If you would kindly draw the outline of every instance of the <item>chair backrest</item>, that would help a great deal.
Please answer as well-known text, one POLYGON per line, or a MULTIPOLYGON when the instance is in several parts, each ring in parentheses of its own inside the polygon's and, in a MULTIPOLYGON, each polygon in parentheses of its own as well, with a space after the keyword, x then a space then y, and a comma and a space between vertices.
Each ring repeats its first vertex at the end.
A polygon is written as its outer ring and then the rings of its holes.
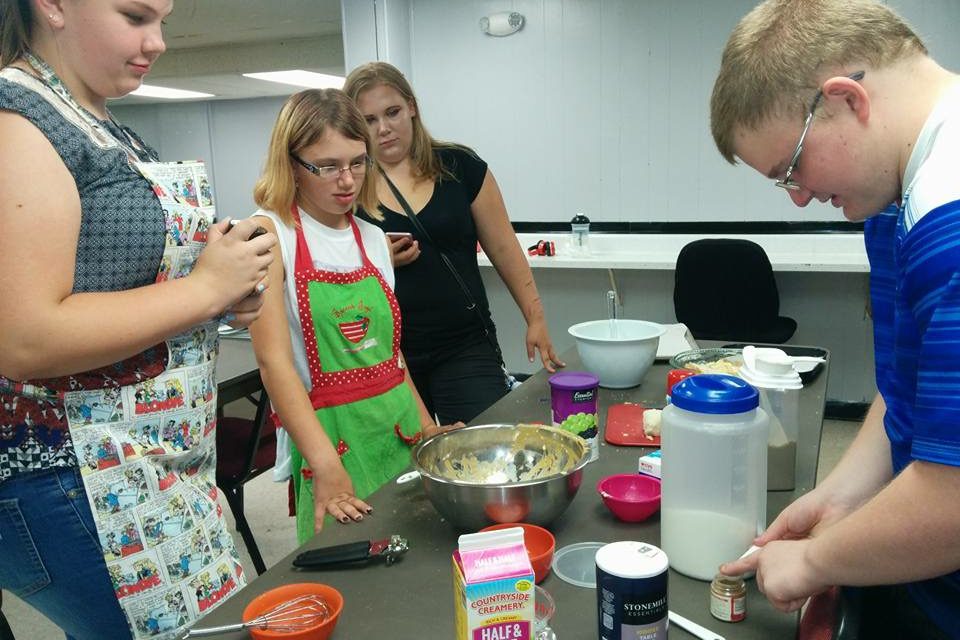
POLYGON ((266 391, 262 390, 256 404, 256 413, 253 419, 233 417, 223 417, 218 420, 216 441, 217 455, 217 485, 226 490, 241 485, 273 467, 276 454, 276 427, 269 418, 270 404, 266 391))
POLYGON ((745 239, 711 238, 692 241, 684 246, 678 257, 675 274, 674 302, 677 319, 688 327, 696 338, 705 339, 783 342, 791 336, 796 327, 795 321, 779 318, 779 295, 771 264, 763 248, 756 243, 745 239), (793 325, 786 337, 781 337, 786 328, 775 331, 772 338, 769 331, 782 320, 787 320, 793 325))

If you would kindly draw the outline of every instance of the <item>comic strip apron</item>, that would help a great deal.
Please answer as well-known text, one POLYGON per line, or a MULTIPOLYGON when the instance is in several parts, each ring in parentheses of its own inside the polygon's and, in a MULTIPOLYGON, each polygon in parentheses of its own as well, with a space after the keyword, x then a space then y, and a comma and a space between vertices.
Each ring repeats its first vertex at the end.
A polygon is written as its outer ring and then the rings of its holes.
MULTIPOLYGON (((166 341, 167 364, 157 375, 122 376, 114 387, 84 388, 81 376, 72 377, 69 390, 56 392, 68 424, 110 578, 134 638, 176 638, 181 630, 245 585, 244 572, 218 506, 215 479, 215 440, 217 389, 214 370, 218 351, 218 322, 213 320, 166 341)), ((30 62, 41 75, 48 90, 41 93, 51 104, 58 99, 74 111, 72 120, 100 146, 125 149, 132 166, 149 181, 165 212, 166 243, 157 281, 187 276, 206 242, 207 229, 216 218, 202 162, 168 163, 139 161, 137 140, 117 140, 80 107, 43 62, 35 59, 30 62)))
MULTIPOLYGON (((298 312, 301 323, 312 387, 310 397, 318 418, 352 480, 356 496, 363 499, 410 464, 410 447, 419 441, 421 424, 418 408, 408 385, 404 384, 404 372, 400 354, 400 308, 391 289, 367 256, 358 227, 351 214, 348 219, 362 258, 362 267, 345 273, 315 269, 301 226, 299 211, 295 203, 292 208, 297 238, 294 275, 296 284, 298 312)), ((314 536, 313 476, 297 449, 292 446, 292 468, 296 501, 298 538, 303 543, 314 536)))

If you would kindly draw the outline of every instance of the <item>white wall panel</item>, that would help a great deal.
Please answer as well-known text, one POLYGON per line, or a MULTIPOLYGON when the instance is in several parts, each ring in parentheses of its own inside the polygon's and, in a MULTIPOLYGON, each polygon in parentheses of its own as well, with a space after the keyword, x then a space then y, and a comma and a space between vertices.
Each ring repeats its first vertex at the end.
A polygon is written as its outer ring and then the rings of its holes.
POLYGON ((826 207, 801 212, 747 169, 729 167, 716 152, 709 131, 708 101, 723 45, 734 24, 754 4, 749 0, 731 2, 650 0, 520 0, 509 3, 412 0, 412 78, 429 126, 438 136, 470 144, 488 160, 503 189, 513 220, 567 221, 580 208, 597 221, 808 220, 837 220, 836 212, 826 207), (526 15, 525 28, 515 35, 498 39, 481 33, 476 23, 484 13, 514 9, 526 15))
MULTIPOLYGON (((379 55, 409 69, 427 125, 437 137, 459 141, 474 147, 489 163, 502 188, 512 219, 519 221, 567 221, 580 209, 596 221, 840 220, 834 208, 816 204, 798 210, 764 178, 746 167, 729 165, 718 155, 709 132, 708 102, 723 46, 732 27, 755 4, 753 0, 470 0, 346 0, 343 10, 346 58, 350 67, 379 55), (477 22, 483 15, 504 10, 518 10, 526 16, 526 26, 515 35, 498 39, 481 33, 477 22)), ((163 158, 198 157, 210 162, 221 209, 238 216, 252 207, 250 194, 281 99, 258 100, 115 107, 116 113, 161 150, 163 158)), ((960 21, 960 4, 954 0, 891 0, 925 38, 935 56, 947 67, 960 70, 960 43, 954 34, 960 21)))
POLYGON ((218 215, 239 218, 248 217, 256 208, 252 195, 253 187, 262 170, 273 125, 286 98, 273 97, 253 100, 211 102, 211 128, 214 144, 215 163, 213 176, 217 190, 218 215))

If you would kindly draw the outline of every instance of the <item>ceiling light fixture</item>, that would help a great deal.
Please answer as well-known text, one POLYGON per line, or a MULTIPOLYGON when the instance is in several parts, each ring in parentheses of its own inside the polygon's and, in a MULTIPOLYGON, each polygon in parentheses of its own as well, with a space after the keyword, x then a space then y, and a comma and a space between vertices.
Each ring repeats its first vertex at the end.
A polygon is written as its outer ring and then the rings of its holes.
POLYGON ((141 97, 168 99, 194 99, 215 97, 214 94, 185 90, 155 86, 155 85, 142 84, 139 88, 131 93, 130 95, 141 97))
POLYGON ((525 20, 524 16, 518 12, 499 12, 481 18, 479 23, 482 32, 492 36, 507 36, 515 33, 523 27, 525 20))
POLYGON ((242 74, 244 77, 307 88, 330 88, 341 89, 345 81, 345 77, 312 72, 298 69, 294 70, 242 74))

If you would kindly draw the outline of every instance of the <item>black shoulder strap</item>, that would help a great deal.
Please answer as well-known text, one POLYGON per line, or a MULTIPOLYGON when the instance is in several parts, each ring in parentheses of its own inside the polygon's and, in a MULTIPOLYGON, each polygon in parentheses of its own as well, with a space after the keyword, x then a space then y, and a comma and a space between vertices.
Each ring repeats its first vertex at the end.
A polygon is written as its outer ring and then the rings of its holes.
POLYGON ((468 287, 444 251, 432 238, 426 230, 402 194, 385 172, 381 172, 388 186, 408 218, 422 239, 434 246, 439 254, 443 263, 462 291, 467 303, 467 309, 475 312, 488 340, 494 348, 497 354, 502 357, 499 345, 493 336, 487 322, 468 287))

